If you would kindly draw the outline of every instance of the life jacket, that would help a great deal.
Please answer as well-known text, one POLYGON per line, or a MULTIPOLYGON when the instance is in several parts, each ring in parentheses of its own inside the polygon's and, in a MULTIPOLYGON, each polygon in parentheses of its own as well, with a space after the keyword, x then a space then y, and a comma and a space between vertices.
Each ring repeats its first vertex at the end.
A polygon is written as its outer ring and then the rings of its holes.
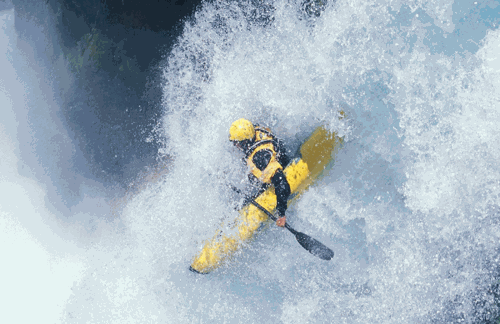
POLYGON ((248 166, 250 171, 256 178, 265 183, 271 183, 271 179, 278 170, 283 168, 277 159, 277 143, 273 135, 269 129, 258 126, 255 126, 255 132, 256 132, 254 144, 247 149, 246 157, 248 166), (269 160, 266 166, 260 165, 256 165, 254 161, 254 157, 259 151, 261 155, 265 155, 269 160))

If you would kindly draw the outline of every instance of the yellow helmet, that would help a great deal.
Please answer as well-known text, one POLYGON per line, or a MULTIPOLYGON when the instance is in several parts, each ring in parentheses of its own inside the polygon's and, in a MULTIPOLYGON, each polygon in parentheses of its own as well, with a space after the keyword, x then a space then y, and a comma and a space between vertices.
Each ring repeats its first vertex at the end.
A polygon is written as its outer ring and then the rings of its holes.
POLYGON ((243 118, 242 118, 238 120, 232 123, 232 124, 229 131, 230 135, 229 139, 232 141, 241 141, 251 139, 253 139, 255 135, 255 130, 253 125, 250 121, 243 118))

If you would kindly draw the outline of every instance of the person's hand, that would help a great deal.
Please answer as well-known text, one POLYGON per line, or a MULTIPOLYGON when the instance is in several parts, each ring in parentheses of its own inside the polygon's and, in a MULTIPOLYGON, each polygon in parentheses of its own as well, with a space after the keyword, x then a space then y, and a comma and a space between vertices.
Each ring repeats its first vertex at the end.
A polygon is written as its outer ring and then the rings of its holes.
POLYGON ((276 225, 282 227, 284 227, 286 222, 286 216, 285 216, 278 218, 276 222, 276 225))

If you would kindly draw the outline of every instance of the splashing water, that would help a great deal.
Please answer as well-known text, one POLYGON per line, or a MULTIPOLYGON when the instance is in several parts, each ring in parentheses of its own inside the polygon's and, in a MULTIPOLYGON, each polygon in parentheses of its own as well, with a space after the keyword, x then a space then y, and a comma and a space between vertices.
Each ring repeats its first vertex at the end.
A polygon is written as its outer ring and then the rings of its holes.
MULTIPOLYGON (((331 322, 364 323, 468 322, 490 318, 495 307, 491 290, 498 266, 498 212, 500 171, 496 162, 499 158, 499 70, 496 66, 499 32, 493 29, 476 37, 482 48, 478 51, 468 45, 469 39, 460 37, 458 30, 466 29, 453 2, 343 1, 329 4, 318 19, 303 14, 301 2, 279 1, 254 7, 250 2, 205 4, 192 23, 187 24, 176 48, 170 54, 165 70, 164 107, 168 153, 176 158, 164 187, 164 214, 155 221, 161 229, 174 229, 184 235, 175 254, 186 265, 199 248, 192 243, 209 237, 221 219, 235 217, 227 202, 234 199, 224 187, 242 182, 239 156, 226 141, 229 123, 242 116, 269 126, 289 144, 292 152, 315 127, 324 123, 347 138, 330 174, 312 188, 288 212, 290 222, 333 247, 337 254, 333 262, 324 263, 305 253, 287 233, 273 228, 264 234, 229 265, 209 277, 182 279, 190 282, 188 289, 178 284, 178 292, 199 311, 195 318, 209 311, 214 315, 199 322, 233 321, 228 316, 245 317, 251 322, 331 322), (349 121, 341 123, 337 118, 340 110, 345 111, 349 121)), ((471 2, 464 12, 480 11, 471 2)))
POLYGON ((498 2, 455 4, 450 1, 340 1, 323 6, 320 16, 304 14, 304 2, 292 1, 220 1, 204 3, 186 27, 164 65, 164 153, 173 158, 167 174, 125 203, 119 226, 103 232, 97 241, 82 252, 86 271, 74 285, 64 313, 64 322, 261 323, 472 323, 494 317, 497 300, 500 178, 499 161, 500 119, 500 34, 495 26, 500 19, 498 2), (236 202, 239 198, 229 189, 232 185, 244 190, 248 185, 241 155, 227 140, 230 123, 242 116, 269 127, 286 142, 291 155, 318 125, 326 125, 347 139, 332 169, 286 211, 291 226, 316 238, 336 251, 333 261, 325 262, 304 251, 290 233, 271 225, 221 269, 202 277, 186 269, 206 238, 211 238, 221 223, 226 224, 236 217, 236 202), (339 121, 339 111, 345 111, 347 118, 339 121))

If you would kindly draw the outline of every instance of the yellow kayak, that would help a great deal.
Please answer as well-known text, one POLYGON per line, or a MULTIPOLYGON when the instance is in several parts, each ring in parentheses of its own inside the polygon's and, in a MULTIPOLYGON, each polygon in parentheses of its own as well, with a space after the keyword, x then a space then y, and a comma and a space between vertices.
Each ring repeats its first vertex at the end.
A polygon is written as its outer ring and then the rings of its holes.
MULTIPOLYGON (((261 225, 268 220, 268 216, 263 212, 253 205, 247 205, 239 211, 239 215, 234 223, 230 232, 226 234, 219 230, 211 240, 206 241, 200 253, 197 254, 192 263, 190 269, 195 272, 206 274, 218 268, 239 249, 252 238, 261 225)), ((327 165, 332 162, 343 140, 334 133, 330 133, 323 127, 318 127, 299 149, 301 157, 293 160, 284 170, 287 179, 291 190, 289 204, 308 188, 314 181, 320 178, 327 165)), ((273 186, 254 199, 257 203, 272 213, 276 209, 277 201, 273 186)))

